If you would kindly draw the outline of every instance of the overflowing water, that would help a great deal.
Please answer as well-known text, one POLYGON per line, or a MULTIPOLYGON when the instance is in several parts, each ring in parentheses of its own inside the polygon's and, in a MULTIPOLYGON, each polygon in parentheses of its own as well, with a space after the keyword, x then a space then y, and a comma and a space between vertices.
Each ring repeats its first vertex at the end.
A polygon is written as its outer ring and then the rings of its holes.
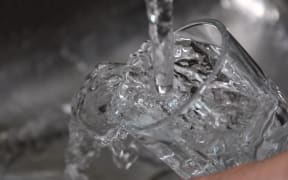
MULTIPOLYGON (((100 155, 101 149, 107 147, 111 150, 115 164, 121 168, 129 168, 138 158, 139 150, 144 148, 153 153, 183 178, 209 174, 233 166, 253 160, 262 159, 288 148, 288 123, 287 103, 276 88, 262 73, 254 63, 250 64, 252 71, 243 66, 242 62, 234 61, 238 54, 232 53, 223 56, 226 47, 213 43, 208 43, 190 34, 180 31, 172 34, 172 1, 167 0, 151 1, 147 0, 148 18, 149 17, 151 42, 145 42, 138 51, 130 56, 126 64, 100 64, 89 74, 80 90, 73 99, 73 118, 70 123, 70 138, 67 156, 67 166, 66 171, 67 179, 74 180, 87 180, 86 176, 82 173, 96 157, 100 155)), ((244 57, 249 59, 244 52, 244 57)))
MULTIPOLYGON (((73 112, 73 118, 70 124, 70 134, 68 151, 67 156, 67 162, 66 173, 67 179, 75 180, 88 179, 85 175, 81 174, 80 171, 88 167, 90 162, 99 152, 101 148, 109 146, 113 154, 113 160, 118 167, 129 168, 137 158, 137 154, 138 148, 133 138, 127 133, 125 129, 119 126, 119 122, 111 120, 114 118, 108 113, 111 106, 111 99, 115 91, 123 80, 124 72, 128 67, 120 64, 107 64, 97 66, 93 72, 89 75, 81 89, 74 99, 72 110, 73 112)), ((156 84, 153 87, 160 93, 164 94, 172 88, 173 82, 173 36, 172 22, 173 0, 146 0, 147 13, 149 24, 149 33, 152 43, 152 51, 150 43, 144 43, 142 48, 135 54, 131 55, 130 62, 136 61, 145 66, 144 73, 153 77, 152 81, 156 84), (144 61, 139 61, 139 56, 143 56, 144 61)))

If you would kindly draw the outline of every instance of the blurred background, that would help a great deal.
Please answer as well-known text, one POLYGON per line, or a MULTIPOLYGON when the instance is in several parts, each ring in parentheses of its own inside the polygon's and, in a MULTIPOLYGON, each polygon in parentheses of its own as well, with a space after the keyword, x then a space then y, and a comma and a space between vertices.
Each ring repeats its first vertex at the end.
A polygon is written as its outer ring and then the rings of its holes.
MULTIPOLYGON (((84 0, 80 1, 72 0, 0 0, 0 7, 0 167, 0 180, 63 180, 64 156, 68 133, 67 128, 67 123, 70 117, 70 102, 73 95, 78 89, 85 76, 96 64, 106 62, 125 62, 129 54, 135 51, 148 36, 148 28, 144 0, 84 0)), ((259 64, 267 75, 278 84, 284 94, 288 94, 288 70, 288 1, 282 0, 175 0, 175 29, 199 18, 215 18, 221 20, 238 40, 259 64)), ((104 152, 100 159, 96 161, 88 172, 93 180, 171 180, 175 180, 179 178, 160 163, 153 162, 142 157, 129 171, 118 170, 112 162, 109 152, 104 152)))

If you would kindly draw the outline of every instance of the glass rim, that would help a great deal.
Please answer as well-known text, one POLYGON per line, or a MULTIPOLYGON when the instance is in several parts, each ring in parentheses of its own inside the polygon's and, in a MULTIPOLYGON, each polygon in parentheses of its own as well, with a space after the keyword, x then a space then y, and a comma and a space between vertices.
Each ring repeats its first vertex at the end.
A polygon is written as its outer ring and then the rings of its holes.
POLYGON ((219 61, 216 65, 223 61, 224 57, 228 50, 228 40, 230 35, 227 29, 223 23, 218 20, 214 19, 201 19, 193 21, 188 24, 181 27, 175 30, 175 33, 182 31, 186 30, 184 29, 192 28, 197 26, 206 25, 211 25, 213 26, 218 30, 221 35, 221 37, 222 41, 220 46, 219 46, 221 49, 219 57, 219 61))

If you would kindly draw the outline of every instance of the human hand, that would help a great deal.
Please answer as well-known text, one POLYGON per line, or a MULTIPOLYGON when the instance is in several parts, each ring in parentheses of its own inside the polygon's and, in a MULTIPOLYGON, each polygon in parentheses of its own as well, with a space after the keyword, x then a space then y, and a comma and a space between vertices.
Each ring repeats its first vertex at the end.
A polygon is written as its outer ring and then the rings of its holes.
POLYGON ((266 160, 250 163, 241 165, 237 167, 232 168, 225 171, 205 177, 200 177, 192 180, 288 180, 288 152, 286 152, 273 157, 266 160))

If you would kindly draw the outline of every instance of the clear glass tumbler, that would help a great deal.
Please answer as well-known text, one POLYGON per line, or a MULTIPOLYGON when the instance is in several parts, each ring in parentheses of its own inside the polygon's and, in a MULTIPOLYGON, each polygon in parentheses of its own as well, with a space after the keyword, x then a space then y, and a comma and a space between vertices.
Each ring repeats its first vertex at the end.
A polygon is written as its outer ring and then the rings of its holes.
POLYGON ((226 29, 223 24, 215 20, 200 20, 181 28, 175 32, 174 57, 174 70, 173 91, 163 95, 158 94, 153 83, 153 60, 151 56, 151 47, 150 43, 144 43, 140 49, 131 56, 127 64, 113 64, 99 65, 88 77, 80 91, 75 98, 73 109, 74 119, 70 124, 70 132, 71 152, 71 157, 76 156, 69 161, 71 169, 80 169, 91 156, 90 149, 109 146, 114 154, 114 161, 121 167, 129 168, 137 158, 135 154, 146 149, 153 153, 184 179, 209 174, 250 161, 263 159, 277 153, 288 149, 288 123, 287 102, 277 87, 263 73, 256 63, 226 29), (85 150, 74 151, 80 148, 85 150), (90 137, 87 141, 86 135, 90 137))
MULTIPOLYGON (((149 80, 148 76, 145 81, 145 74, 141 73, 141 68, 137 70, 133 69, 125 75, 124 82, 115 94, 111 105, 117 115, 114 120, 120 120, 124 129, 169 166, 182 177, 186 179, 197 176, 210 174, 246 162, 265 158, 288 149, 288 129, 287 102, 276 86, 263 73, 257 64, 225 28, 223 24, 215 20, 200 20, 181 28, 175 32, 174 92, 156 98, 153 94, 151 86, 141 86, 141 81, 144 85, 149 80), (140 88, 128 88, 137 80, 140 88)), ((138 59, 143 59, 143 54, 138 55, 138 59)), ((135 65, 128 63, 131 68, 135 65)), ((149 47, 147 53, 149 54, 149 47)))

